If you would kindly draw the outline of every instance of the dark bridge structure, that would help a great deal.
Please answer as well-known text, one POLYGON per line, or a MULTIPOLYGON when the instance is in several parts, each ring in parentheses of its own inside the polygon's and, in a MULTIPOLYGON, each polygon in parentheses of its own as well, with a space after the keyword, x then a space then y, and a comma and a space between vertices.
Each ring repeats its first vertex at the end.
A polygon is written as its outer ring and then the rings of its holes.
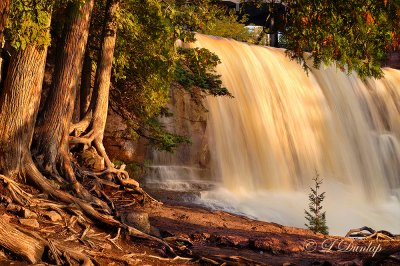
POLYGON ((261 26, 266 26, 266 22, 268 25, 268 18, 272 16, 282 15, 287 12, 287 7, 282 1, 278 0, 263 0, 264 4, 261 5, 261 7, 256 7, 254 3, 246 1, 236 0, 221 0, 229 9, 234 9, 242 16, 247 14, 249 19, 247 23, 256 25, 261 26))
POLYGON ((253 3, 249 1, 233 0, 222 0, 222 3, 230 9, 234 9, 238 14, 240 18, 246 15, 248 19, 246 23, 247 25, 251 25, 262 26, 265 33, 269 34, 270 38, 270 46, 279 47, 278 38, 278 32, 284 31, 285 25, 285 16, 287 13, 287 7, 283 1, 277 0, 264 0, 262 6, 257 6, 253 3))

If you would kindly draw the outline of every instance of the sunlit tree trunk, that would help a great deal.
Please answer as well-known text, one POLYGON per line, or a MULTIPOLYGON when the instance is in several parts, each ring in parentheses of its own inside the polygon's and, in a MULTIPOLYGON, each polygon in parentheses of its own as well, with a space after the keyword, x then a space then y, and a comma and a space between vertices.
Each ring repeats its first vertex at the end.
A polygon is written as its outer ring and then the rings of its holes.
POLYGON ((69 155, 69 129, 74 108, 75 94, 79 79, 88 36, 91 14, 93 7, 93 0, 87 0, 85 4, 79 12, 70 7, 69 11, 71 18, 69 24, 64 28, 63 39, 64 37, 63 46, 57 59, 53 82, 53 86, 46 100, 44 110, 39 116, 36 130, 34 140, 35 153, 44 155, 44 166, 55 173, 65 177, 68 181, 77 186, 69 155))
POLYGON ((103 27, 101 49, 98 58, 94 87, 89 108, 89 111, 81 121, 72 127, 70 131, 87 132, 85 136, 76 138, 72 137, 70 142, 75 143, 93 144, 100 156, 103 156, 107 168, 113 168, 114 166, 110 160, 105 150, 103 143, 104 133, 108 110, 109 93, 111 81, 111 72, 116 41, 117 27, 117 15, 119 8, 119 0, 107 0, 106 14, 103 27))
POLYGON ((3 88, 0 95, 0 173, 11 176, 22 171, 26 160, 30 159, 30 149, 41 93, 44 72, 44 68, 47 49, 40 49, 32 45, 28 45, 24 50, 19 50, 12 56, 3 88))
POLYGON ((112 65, 116 41, 117 27, 117 13, 119 9, 119 0, 108 0, 106 18, 103 31, 103 40, 100 55, 98 59, 97 71, 96 73, 94 91, 95 103, 93 111, 92 128, 96 133, 94 144, 99 153, 105 160, 107 167, 112 165, 105 151, 103 144, 104 133, 108 110, 109 93, 110 87, 112 65))

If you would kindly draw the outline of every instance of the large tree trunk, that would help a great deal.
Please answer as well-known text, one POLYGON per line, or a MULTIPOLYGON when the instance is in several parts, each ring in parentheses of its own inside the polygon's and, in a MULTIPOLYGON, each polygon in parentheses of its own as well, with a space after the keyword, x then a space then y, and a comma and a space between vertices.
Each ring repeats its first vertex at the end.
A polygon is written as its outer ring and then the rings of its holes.
POLYGON ((95 95, 95 104, 92 121, 92 128, 95 132, 96 136, 94 142, 96 149, 105 160, 105 162, 108 167, 113 166, 106 153, 103 143, 104 134, 108 110, 109 93, 111 78, 112 65, 116 41, 117 27, 117 13, 119 9, 119 0, 108 0, 107 5, 107 10, 105 23, 103 31, 103 41, 100 54, 98 61, 98 65, 96 74, 94 90, 97 95, 95 95))
MULTIPOLYGON (((1 184, 11 192, 13 200, 19 204, 27 204, 30 200, 39 201, 43 200, 23 192, 13 179, 21 176, 55 200, 70 204, 81 209, 84 214, 93 220, 114 228, 122 228, 131 236, 156 241, 164 245, 174 254, 170 246, 164 241, 148 235, 118 221, 113 217, 106 214, 111 212, 110 208, 100 200, 88 202, 77 198, 68 193, 57 188, 42 175, 32 160, 30 149, 34 132, 43 82, 47 47, 39 48, 32 44, 27 44, 25 48, 17 50, 12 54, 3 88, 0 91, 0 174, 1 184), (102 214, 90 204, 94 203, 103 210, 102 214)), ((51 93, 56 106, 49 103, 46 107, 51 108, 58 107, 63 111, 52 109, 55 113, 45 110, 40 125, 41 134, 54 133, 52 130, 57 130, 59 135, 54 137, 50 134, 42 139, 36 135, 40 147, 48 159, 58 159, 58 154, 65 151, 68 156, 68 127, 72 113, 77 70, 75 66, 81 65, 76 63, 80 56, 78 48, 85 47, 84 34, 78 37, 72 33, 67 39, 65 48, 58 63, 59 68, 55 78, 56 89, 64 86, 69 89, 63 91, 69 96, 57 94, 55 89, 51 93), (44 130, 47 118, 53 124, 44 130), (55 120, 56 114, 61 119, 55 120), (60 102, 67 106, 61 106, 60 102)), ((25 231, 21 228, 17 229, 6 222, 4 218, 0 218, 0 246, 4 247, 14 253, 22 256, 32 263, 40 262, 43 252, 44 246, 50 244, 45 239, 36 234, 25 231)), ((104 71, 99 71, 98 75, 105 75, 107 86, 104 85, 104 81, 98 82, 98 98, 103 97, 105 86, 107 93, 105 103, 99 104, 105 110, 104 115, 94 121, 93 125, 99 125, 102 129, 107 114, 108 92, 113 52, 115 45, 115 27, 113 37, 102 46, 108 47, 102 52, 101 57, 105 63, 101 67, 104 71), (106 54, 107 49, 111 49, 111 54, 106 54)), ((65 254, 66 262, 71 258, 82 260, 89 264, 90 260, 82 254, 71 251, 61 245, 56 244, 60 252, 51 251, 55 254, 65 254)), ((86 0, 92 4, 94 0, 86 0)), ((82 17, 73 19, 83 19, 83 11, 82 17)), ((97 103, 103 100, 97 99, 97 103)), ((84 22, 80 20, 79 25, 84 22)))
POLYGON ((111 75, 112 65, 116 41, 117 27, 117 15, 119 8, 119 0, 107 0, 106 14, 103 29, 101 50, 98 59, 93 93, 89 109, 92 114, 91 121, 89 111, 87 113, 82 121, 74 128, 80 132, 87 131, 87 127, 89 127, 89 132, 85 138, 72 138, 72 143, 77 143, 81 142, 87 144, 93 143, 99 155, 104 158, 107 168, 113 168, 114 166, 108 157, 103 144, 104 133, 108 110, 109 93, 111 80, 111 75))
POLYGON ((79 190, 71 164, 69 154, 69 144, 68 140, 69 134, 69 129, 74 108, 75 95, 79 79, 87 40, 91 14, 94 0, 87 0, 82 9, 78 12, 71 7, 69 11, 72 17, 70 23, 64 28, 64 45, 57 59, 56 67, 54 75, 53 88, 46 100, 44 110, 39 116, 34 138, 35 153, 44 155, 44 166, 55 173, 63 176, 70 182, 75 185, 75 189, 79 190))
POLYGON ((37 112, 38 110, 44 73, 44 68, 47 49, 40 49, 29 44, 24 50, 19 50, 12 56, 5 81, 3 89, 0 94, 0 173, 7 175, 12 175, 20 172, 23 168, 25 159, 31 156, 29 150, 31 144, 37 112))

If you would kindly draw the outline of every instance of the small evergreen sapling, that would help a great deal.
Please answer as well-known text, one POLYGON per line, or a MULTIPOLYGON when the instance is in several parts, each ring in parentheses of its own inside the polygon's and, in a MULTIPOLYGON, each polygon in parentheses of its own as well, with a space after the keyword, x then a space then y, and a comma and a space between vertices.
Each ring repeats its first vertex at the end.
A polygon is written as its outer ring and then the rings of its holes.
POLYGON ((328 236, 328 228, 326 224, 326 211, 322 212, 322 202, 325 197, 325 192, 320 193, 319 190, 322 183, 322 178, 321 180, 317 171, 316 175, 313 179, 315 187, 310 187, 311 191, 309 195, 309 211, 305 210, 305 217, 308 222, 305 226, 312 231, 321 233, 328 236))

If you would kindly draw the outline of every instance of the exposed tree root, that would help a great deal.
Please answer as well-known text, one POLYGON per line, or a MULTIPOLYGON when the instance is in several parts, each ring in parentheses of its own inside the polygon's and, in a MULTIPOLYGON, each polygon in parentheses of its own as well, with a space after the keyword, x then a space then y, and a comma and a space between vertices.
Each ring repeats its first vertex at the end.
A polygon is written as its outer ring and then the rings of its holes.
POLYGON ((30 236, 22 232, 12 225, 0 217, 0 245, 10 251, 22 257, 32 264, 34 264, 40 261, 43 255, 45 247, 45 242, 38 239, 30 236))
POLYGON ((97 152, 100 156, 104 158, 104 161, 107 168, 111 168, 115 167, 113 163, 111 161, 107 154, 104 146, 102 141, 102 137, 101 139, 96 137, 93 142, 94 146, 95 147, 97 152))
POLYGON ((384 230, 376 231, 369 227, 365 226, 363 227, 349 230, 349 231, 346 235, 346 237, 360 237, 366 240, 387 240, 391 241, 396 240, 400 240, 400 235, 395 235, 390 232, 384 230))
POLYGON ((20 187, 16 182, 9 178, 3 175, 0 175, 0 179, 3 183, 5 188, 7 188, 11 195, 14 202, 18 203, 20 205, 25 206, 23 205, 29 205, 31 197, 33 196, 26 192, 22 189, 20 187))
MULTIPOLYGON (((36 263, 40 261, 43 255, 46 246, 57 265, 63 265, 62 257, 67 261, 71 258, 83 264, 81 265, 93 265, 88 257, 78 251, 73 250, 61 244, 54 243, 43 238, 39 235, 30 230, 25 229, 21 227, 11 225, 0 218, 0 246, 2 246, 14 253, 20 255, 31 263, 36 263)), ((36 199, 28 193, 24 192, 16 182, 2 175, 0 175, 1 180, 7 185, 8 189, 17 203, 23 206, 29 205, 41 208, 50 208, 56 210, 62 217, 64 214, 61 210, 61 208, 67 208, 67 206, 53 203, 43 199, 36 199), (18 201, 19 197, 23 197, 26 202, 18 201)))
MULTIPOLYGON (((102 141, 103 137, 100 129, 98 124, 94 125, 92 120, 93 118, 92 111, 89 111, 81 121, 71 126, 70 133, 74 133, 73 136, 70 136, 69 143, 73 145, 76 144, 83 144, 88 146, 92 146, 96 149, 97 154, 103 158, 106 169, 102 171, 98 172, 82 171, 78 170, 77 172, 81 172, 88 176, 94 176, 97 180, 97 177, 106 177, 106 180, 111 181, 114 177, 117 182, 124 187, 132 189, 136 192, 142 195, 151 202, 156 203, 160 203, 152 197, 142 189, 140 187, 138 182, 131 178, 130 179, 127 171, 125 171, 125 165, 122 165, 118 170, 115 166, 111 161, 106 151, 102 141), (89 132, 82 136, 82 133, 89 130, 89 132)), ((93 109, 92 103, 90 109, 93 109)), ((101 183, 105 182, 98 182, 101 183)))
POLYGON ((70 136, 69 139, 69 143, 73 145, 76 144, 81 144, 90 145, 96 137, 97 135, 92 129, 90 132, 83 136, 70 136))
POLYGON ((136 192, 145 197, 150 202, 158 204, 162 204, 152 197, 140 187, 139 183, 133 179, 130 178, 128 173, 125 169, 126 165, 122 164, 119 169, 112 167, 99 172, 83 170, 78 170, 81 176, 83 175, 94 178, 98 183, 105 186, 116 187, 115 183, 108 180, 108 178, 105 180, 98 177, 103 177, 109 174, 111 174, 115 177, 118 184, 125 188, 131 189, 136 192))
MULTIPOLYGON (((105 202, 94 196, 84 187, 80 184, 76 178, 76 174, 75 172, 74 165, 71 160, 70 154, 61 149, 61 150, 55 159, 50 162, 46 163, 41 160, 38 165, 45 165, 46 172, 58 183, 62 186, 67 186, 73 189, 77 197, 85 201, 89 202, 97 207, 103 212, 111 215, 111 210, 105 202)), ((32 158, 27 160, 31 163, 32 158)), ((36 165, 33 167, 37 169, 36 165)), ((42 175, 38 170, 38 172, 42 175)), ((29 176, 29 172, 27 176, 29 176)))
POLYGON ((77 123, 71 125, 69 131, 69 133, 74 135, 75 136, 79 137, 81 134, 87 130, 90 124, 92 117, 92 111, 88 111, 85 115, 85 117, 77 123))
POLYGON ((365 237, 365 240, 385 240, 392 241, 395 239, 389 236, 385 233, 384 233, 377 232, 369 236, 365 237))
POLYGON ((78 207, 87 216, 94 221, 106 225, 110 226, 116 229, 121 228, 125 230, 130 236, 157 242, 161 244, 167 248, 172 254, 175 254, 173 249, 164 241, 162 240, 144 233, 134 228, 122 223, 111 216, 102 214, 97 211, 88 203, 65 192, 58 189, 54 189, 47 179, 40 174, 33 162, 30 162, 25 164, 25 165, 29 179, 33 184, 45 193, 46 193, 56 200, 69 204, 73 204, 78 207))
POLYGON ((103 157, 106 168, 105 170, 99 172, 79 171, 89 176, 103 177, 107 177, 107 180, 111 181, 114 176, 117 182, 124 187, 130 188, 143 195, 149 199, 153 202, 158 202, 139 187, 139 183, 133 179, 129 178, 129 173, 125 169, 126 165, 122 165, 118 170, 115 166, 111 161, 108 156, 101 140, 97 138, 98 134, 97 131, 92 129, 89 133, 84 136, 80 137, 70 136, 70 144, 82 144, 89 145, 93 144, 99 156, 103 157))
POLYGON ((94 257, 109 258, 110 258, 115 261, 122 262, 128 265, 141 265, 139 264, 143 261, 140 259, 136 259, 129 257, 124 256, 126 255, 120 256, 111 256, 107 254, 108 255, 98 252, 96 252, 87 250, 87 251, 85 252, 94 257))

